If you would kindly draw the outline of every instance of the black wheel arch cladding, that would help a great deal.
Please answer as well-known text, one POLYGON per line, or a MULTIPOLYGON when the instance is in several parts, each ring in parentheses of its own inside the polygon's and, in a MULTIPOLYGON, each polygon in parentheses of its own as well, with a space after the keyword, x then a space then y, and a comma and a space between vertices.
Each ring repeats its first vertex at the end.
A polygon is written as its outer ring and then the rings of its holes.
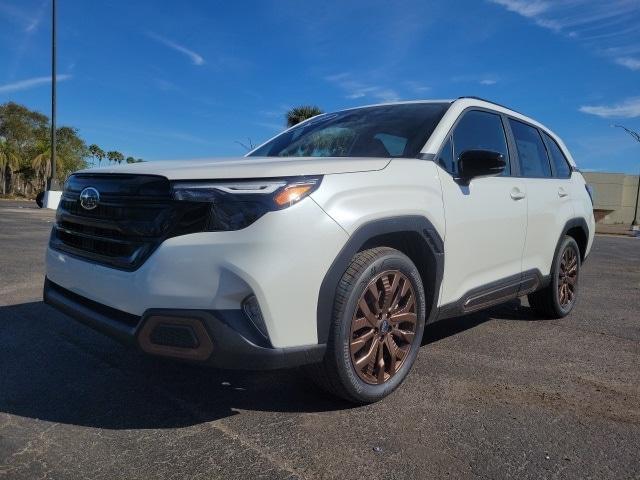
POLYGON ((444 243, 435 227, 426 217, 417 215, 406 215, 373 220, 362 225, 352 234, 335 259, 325 275, 320 288, 317 309, 317 325, 318 343, 326 343, 329 335, 336 291, 339 282, 355 254, 364 249, 379 246, 388 246, 408 253, 394 244, 405 237, 411 249, 409 256, 420 272, 425 290, 425 297, 428 304, 426 315, 426 324, 436 318, 439 291, 444 271, 444 243))
POLYGON ((565 236, 572 236, 578 245, 581 262, 584 262, 586 258, 586 249, 588 244, 590 232, 586 221, 584 218, 576 217, 567 221, 558 239, 553 258, 557 258, 558 253, 565 236))

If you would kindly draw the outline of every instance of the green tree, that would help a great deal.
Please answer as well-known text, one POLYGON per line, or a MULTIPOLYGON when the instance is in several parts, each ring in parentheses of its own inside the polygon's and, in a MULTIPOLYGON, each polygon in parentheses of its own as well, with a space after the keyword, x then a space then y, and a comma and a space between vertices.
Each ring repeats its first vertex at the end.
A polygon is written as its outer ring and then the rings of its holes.
POLYGON ((98 162, 98 166, 100 166, 101 162, 105 157, 105 152, 98 145, 94 144, 93 144, 88 147, 90 154, 94 159, 94 165, 97 158, 98 162))
POLYGON ((62 163, 60 180, 64 180, 68 175, 77 170, 87 168, 88 165, 86 160, 89 155, 89 151, 84 140, 78 134, 77 129, 71 127, 63 126, 57 130, 57 147, 62 163))
MULTIPOLYGON (((62 181, 73 172, 87 167, 86 157, 90 155, 90 149, 86 147, 85 142, 78 135, 76 129, 69 127, 62 127, 56 130, 57 143, 56 162, 56 167, 58 179, 62 181)), ((51 175, 51 151, 50 138, 38 142, 36 153, 31 162, 31 168, 35 177, 36 186, 45 188, 46 184, 46 179, 51 175)))
POLYGON ((134 157, 129 156, 129 157, 126 158, 126 162, 127 164, 131 164, 136 163, 136 161, 134 157))
POLYGON ((20 160, 17 154, 7 140, 0 136, 0 192, 5 195, 7 191, 7 184, 12 175, 13 172, 19 168, 20 160))
POLYGON ((21 193, 26 193, 33 188, 31 182, 34 176, 31 166, 31 161, 36 153, 41 141, 47 137, 49 125, 48 118, 39 112, 32 111, 25 107, 13 102, 8 102, 0 105, 0 137, 3 141, 4 170, 2 176, 4 185, 3 192, 10 193, 17 191, 21 193))
MULTIPOLYGON (((0 103, 0 194, 17 193, 22 195, 33 196, 44 186, 51 172, 51 152, 50 123, 47 116, 14 102, 0 103)), ((68 126, 62 126, 56 130, 57 143, 56 168, 58 180, 62 182, 74 171, 86 168, 90 157, 100 165, 102 160, 107 158, 114 163, 122 163, 125 159, 123 154, 114 150, 108 153, 95 144, 87 146, 76 129, 68 126)), ((137 162, 143 160, 130 157, 131 161, 137 162)))
POLYGON ((286 123, 287 127, 291 127, 305 120, 324 113, 319 107, 310 105, 304 105, 291 108, 285 115, 286 123))
POLYGON ((124 156, 121 152, 117 151, 108 151, 106 155, 109 161, 114 163, 119 164, 123 162, 125 157, 124 156))
MULTIPOLYGON (((51 147, 49 142, 42 141, 38 147, 39 152, 32 160, 31 167, 35 175, 35 179, 36 187, 39 188, 46 189, 46 179, 51 175, 51 147)), ((56 170, 59 171, 62 169, 61 155, 57 152, 56 157, 56 170)))
POLYGON ((47 116, 29 109, 13 102, 9 102, 0 105, 0 137, 3 137, 12 147, 21 158, 31 158, 28 154, 36 145, 37 141, 47 137, 49 128, 49 120, 47 116))

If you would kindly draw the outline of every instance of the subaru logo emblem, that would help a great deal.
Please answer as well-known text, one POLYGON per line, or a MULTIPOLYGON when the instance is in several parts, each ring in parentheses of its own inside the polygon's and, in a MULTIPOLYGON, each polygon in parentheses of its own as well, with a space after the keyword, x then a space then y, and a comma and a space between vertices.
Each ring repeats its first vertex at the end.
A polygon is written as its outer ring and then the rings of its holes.
POLYGON ((85 187, 81 192, 79 197, 81 206, 86 210, 91 210, 95 209, 98 205, 100 199, 100 195, 97 189, 93 187, 85 187))

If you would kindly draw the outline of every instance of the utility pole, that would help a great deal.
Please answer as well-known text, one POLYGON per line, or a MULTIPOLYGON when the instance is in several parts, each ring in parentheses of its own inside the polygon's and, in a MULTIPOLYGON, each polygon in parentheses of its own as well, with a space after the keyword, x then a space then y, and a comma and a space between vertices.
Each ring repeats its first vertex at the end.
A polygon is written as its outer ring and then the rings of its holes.
POLYGON ((638 221, 637 217, 638 213, 638 209, 640 193, 640 172, 639 172, 637 189, 635 206, 634 217, 634 218, 632 222, 632 226, 636 226, 638 225, 638 221))
MULTIPOLYGON (((638 209, 640 194, 640 172, 639 172, 637 189, 635 205, 634 214, 634 218, 631 225, 636 227, 638 224, 638 209)), ((621 125, 614 125, 614 127, 622 128, 624 130, 636 140, 640 143, 640 134, 621 125)))
POLYGON ((51 175, 49 181, 48 190, 58 190, 56 170, 56 83, 57 79, 56 70, 56 0, 52 0, 52 68, 51 111, 51 175))

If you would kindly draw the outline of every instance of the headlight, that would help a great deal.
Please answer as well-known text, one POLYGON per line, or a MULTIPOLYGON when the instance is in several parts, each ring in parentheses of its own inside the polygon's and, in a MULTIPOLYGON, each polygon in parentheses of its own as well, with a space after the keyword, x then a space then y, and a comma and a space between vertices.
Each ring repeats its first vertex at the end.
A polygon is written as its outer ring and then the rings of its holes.
POLYGON ((314 191, 320 185, 321 177, 304 177, 269 180, 253 180, 229 182, 219 181, 180 181, 172 183, 172 192, 174 200, 191 203, 197 211, 204 207, 208 210, 205 230, 210 231, 238 230, 247 227, 269 211, 284 209, 296 203, 314 191))

